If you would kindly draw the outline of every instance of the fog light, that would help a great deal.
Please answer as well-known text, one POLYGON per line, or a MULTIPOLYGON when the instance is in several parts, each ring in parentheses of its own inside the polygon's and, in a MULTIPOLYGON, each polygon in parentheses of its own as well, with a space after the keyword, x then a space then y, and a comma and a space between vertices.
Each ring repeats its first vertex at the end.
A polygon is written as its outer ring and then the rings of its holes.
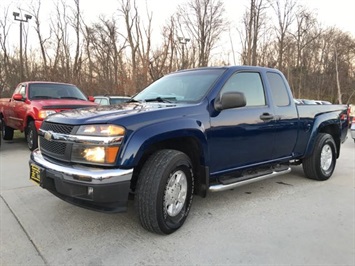
POLYGON ((88 191, 87 192, 88 196, 92 197, 93 195, 93 189, 94 191, 93 187, 88 187, 88 191))

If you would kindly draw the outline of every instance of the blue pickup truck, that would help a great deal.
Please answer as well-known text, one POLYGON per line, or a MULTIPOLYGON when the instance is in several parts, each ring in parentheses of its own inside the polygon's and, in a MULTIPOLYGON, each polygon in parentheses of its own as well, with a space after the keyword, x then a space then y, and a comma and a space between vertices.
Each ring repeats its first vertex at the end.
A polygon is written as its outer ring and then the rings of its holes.
POLYGON ((148 230, 160 234, 170 234, 182 226, 188 215, 194 194, 205 197, 207 193, 228 190, 240 185, 291 172, 291 164, 302 164, 306 177, 317 180, 327 180, 333 174, 341 145, 346 139, 348 124, 347 107, 342 105, 296 105, 284 75, 276 69, 246 66, 210 67, 179 71, 165 76, 156 81, 125 103, 117 105, 92 107, 61 112, 48 116, 39 130, 39 148, 33 151, 30 158, 30 178, 61 199, 82 207, 105 212, 120 212, 126 210, 128 200, 133 197, 141 225, 148 230))

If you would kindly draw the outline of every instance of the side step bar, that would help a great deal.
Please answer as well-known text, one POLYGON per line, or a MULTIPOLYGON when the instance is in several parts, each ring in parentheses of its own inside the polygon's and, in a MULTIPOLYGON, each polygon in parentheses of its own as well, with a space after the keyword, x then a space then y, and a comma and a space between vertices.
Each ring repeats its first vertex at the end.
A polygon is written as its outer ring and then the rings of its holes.
POLYGON ((236 187, 259 181, 281 175, 291 172, 291 168, 289 167, 284 170, 280 171, 274 171, 271 173, 263 175, 257 177, 244 180, 238 181, 234 183, 226 184, 218 184, 212 185, 209 187, 209 191, 214 192, 218 192, 232 189, 236 187))

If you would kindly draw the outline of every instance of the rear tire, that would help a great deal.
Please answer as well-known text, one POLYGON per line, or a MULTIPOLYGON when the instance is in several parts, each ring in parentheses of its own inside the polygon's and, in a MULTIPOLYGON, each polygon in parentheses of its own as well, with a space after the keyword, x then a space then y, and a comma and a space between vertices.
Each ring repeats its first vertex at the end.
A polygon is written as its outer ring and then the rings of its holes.
POLYGON ((5 123, 4 119, 2 118, 1 117, 1 122, 2 128, 1 126, 2 134, 2 138, 5 140, 12 140, 14 135, 14 129, 10 127, 8 127, 5 123))
POLYGON ((307 178, 322 181, 329 179, 333 173, 335 168, 337 155, 336 150, 336 146, 332 136, 324 133, 320 133, 316 138, 313 153, 308 157, 304 159, 302 163, 304 172, 307 178))
POLYGON ((30 121, 26 129, 26 139, 28 146, 28 148, 32 151, 38 147, 38 136, 37 129, 36 129, 34 121, 30 121))
POLYGON ((171 234, 182 226, 188 215, 191 205, 193 197, 194 181, 191 161, 187 155, 177 150, 160 150, 149 157, 142 169, 140 173, 137 185, 136 205, 141 225, 146 229, 152 232, 160 234, 171 234))

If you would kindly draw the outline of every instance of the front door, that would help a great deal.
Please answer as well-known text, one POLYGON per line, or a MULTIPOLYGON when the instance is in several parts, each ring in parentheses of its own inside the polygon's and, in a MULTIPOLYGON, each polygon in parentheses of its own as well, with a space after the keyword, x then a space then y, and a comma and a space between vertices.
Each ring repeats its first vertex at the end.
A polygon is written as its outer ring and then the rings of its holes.
POLYGON ((207 133, 210 150, 210 174, 213 175, 235 170, 248 165, 255 165, 261 162, 265 162, 271 158, 274 144, 274 130, 275 122, 272 108, 268 105, 263 83, 259 72, 236 72, 225 84, 220 93, 234 91, 243 92, 246 98, 246 106, 244 107, 224 110, 211 119, 211 127, 207 133))

